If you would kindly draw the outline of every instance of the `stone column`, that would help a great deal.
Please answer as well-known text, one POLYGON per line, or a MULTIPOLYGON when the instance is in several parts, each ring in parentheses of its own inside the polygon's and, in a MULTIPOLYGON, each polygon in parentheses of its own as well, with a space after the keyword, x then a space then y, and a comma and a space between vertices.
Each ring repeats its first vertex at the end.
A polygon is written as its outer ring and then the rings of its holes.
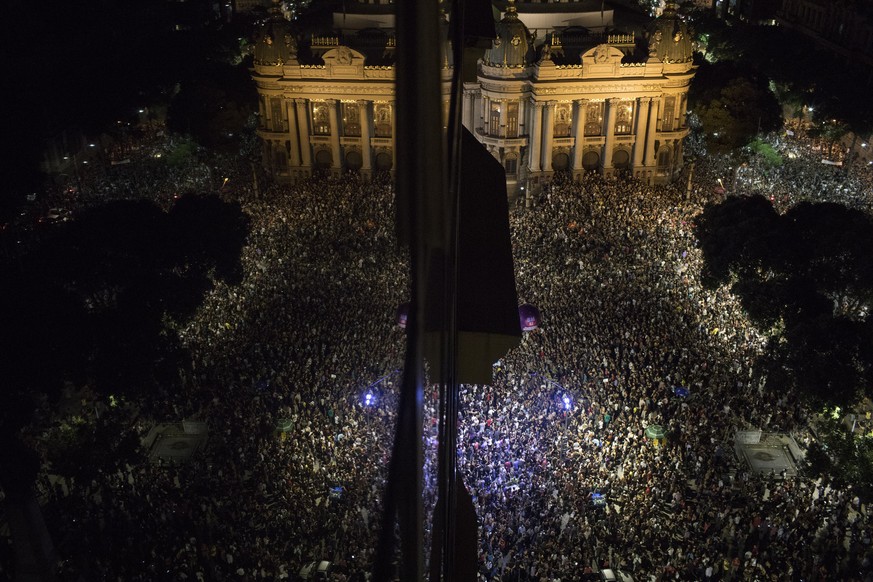
POLYGON ((309 120, 308 105, 306 99, 295 99, 297 114, 297 123, 300 146, 301 160, 301 165, 308 168, 312 167, 311 148, 309 126, 309 120))
POLYGON ((474 95, 472 90, 463 90, 463 106, 462 123, 471 133, 475 132, 473 117, 473 105, 474 95))
POLYGON ((546 104, 543 125, 543 142, 542 168, 545 172, 551 170, 552 154, 554 131, 554 119, 555 101, 550 101, 546 104))
POLYGON ((359 113, 359 118, 361 127, 362 166, 361 170, 365 175, 369 174, 372 168, 370 138, 371 132, 370 127, 372 120, 372 116, 370 112, 369 102, 365 100, 358 101, 359 113))
POLYGON ((332 169, 339 170, 342 166, 340 142, 340 128, 337 109, 340 102, 332 98, 325 101, 328 107, 330 124, 331 127, 330 140, 332 156, 332 169))
POLYGON ((650 167, 655 167, 655 143, 659 128, 659 120, 661 97, 652 98, 648 124, 649 128, 647 142, 646 146, 645 161, 644 165, 650 167))
POLYGON ((494 130, 490 127, 490 123, 491 115, 490 110, 491 106, 490 99, 487 95, 482 97, 483 125, 483 130, 486 135, 493 135, 494 130))
POLYGON ((289 156, 289 167, 298 167, 301 165, 300 156, 300 148, 298 138, 298 126, 296 118, 296 110, 294 106, 294 100, 290 99, 286 99, 286 103, 288 124, 288 131, 290 147, 289 156))
POLYGON ((576 100, 576 114, 574 117, 575 124, 574 131, 574 149, 572 167, 575 173, 582 171, 582 157, 584 149, 584 130, 587 119, 587 106, 588 100, 576 100))
POLYGON ((637 107, 637 119, 634 148, 633 157, 633 167, 634 171, 640 170, 643 164, 645 148, 646 136, 651 98, 649 97, 643 97, 639 99, 637 107))
POLYGON ((606 134, 603 159, 603 168, 606 169, 612 168, 613 151, 615 146, 615 122, 618 104, 620 100, 617 98, 610 98, 608 101, 608 108, 606 134))
POLYGON ((523 98, 518 100, 518 115, 517 117, 519 125, 516 136, 520 137, 526 133, 528 129, 527 120, 526 122, 527 109, 526 102, 523 98))
POLYGON ((529 169, 532 173, 541 171, 540 158, 540 147, 542 139, 542 125, 541 120, 543 103, 534 101, 529 109, 531 118, 531 131, 529 135, 529 169))

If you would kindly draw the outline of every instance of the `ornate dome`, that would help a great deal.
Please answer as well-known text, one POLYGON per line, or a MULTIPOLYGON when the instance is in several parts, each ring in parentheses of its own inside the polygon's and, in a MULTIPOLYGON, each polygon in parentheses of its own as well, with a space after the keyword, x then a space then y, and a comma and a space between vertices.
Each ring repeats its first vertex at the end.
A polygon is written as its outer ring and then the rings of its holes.
POLYGON ((484 64, 495 67, 522 68, 533 64, 535 59, 534 38, 522 21, 519 19, 515 5, 515 0, 510 0, 502 20, 496 26, 496 37, 492 42, 492 47, 485 51, 484 64))
POLYGON ((259 65, 266 65, 270 66, 281 65, 297 58, 297 45, 296 38, 288 22, 284 17, 278 0, 274 0, 270 15, 259 29, 254 50, 254 64, 259 65))
POLYGON ((678 17, 675 2, 668 1, 662 14, 651 25, 648 34, 649 58, 657 58, 666 63, 687 63, 693 60, 694 43, 687 25, 678 17))

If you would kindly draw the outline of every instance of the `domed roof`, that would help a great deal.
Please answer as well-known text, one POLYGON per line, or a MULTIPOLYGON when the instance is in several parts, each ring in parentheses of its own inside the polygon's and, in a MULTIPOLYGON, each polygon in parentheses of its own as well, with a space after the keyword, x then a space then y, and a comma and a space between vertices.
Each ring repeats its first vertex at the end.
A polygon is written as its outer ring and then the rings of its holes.
POLYGON ((270 15, 259 29, 254 50, 254 64, 259 65, 281 65, 297 58, 297 45, 296 38, 288 22, 284 17, 278 0, 274 0, 270 15))
POLYGON ((677 16, 676 3, 668 1, 661 16, 656 19, 650 27, 648 35, 649 57, 658 59, 665 63, 687 63, 693 60, 694 43, 687 25, 677 16))
POLYGON ((484 63, 489 66, 515 68, 522 68, 533 64, 535 57, 533 36, 518 16, 514 0, 510 0, 502 20, 496 26, 496 37, 492 42, 492 47, 485 52, 484 63))

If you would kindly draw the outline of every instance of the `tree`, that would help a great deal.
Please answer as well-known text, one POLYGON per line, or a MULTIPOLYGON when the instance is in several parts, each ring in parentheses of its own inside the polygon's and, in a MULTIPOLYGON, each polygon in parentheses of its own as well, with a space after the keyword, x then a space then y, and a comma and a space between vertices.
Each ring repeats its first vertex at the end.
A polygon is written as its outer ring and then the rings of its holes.
POLYGON ((168 112, 168 127, 177 133, 190 134, 200 145, 216 148, 238 148, 239 138, 256 103, 256 93, 245 68, 214 63, 205 67, 195 76, 183 81, 179 93, 172 99, 168 112))
POLYGON ((755 74, 741 69, 730 63, 702 64, 689 93, 690 106, 702 123, 708 145, 713 151, 728 152, 745 145, 758 133, 776 130, 781 124, 781 109, 765 80, 755 74))
POLYGON ((46 395, 51 398, 58 395, 65 379, 82 379, 82 364, 87 355, 83 341, 89 332, 85 310, 80 302, 62 287, 36 273, 22 270, 13 264, 5 264, 0 278, 0 351, 4 355, 0 360, 0 375, 3 379, 3 389, 0 393, 0 437, 11 437, 30 421, 39 396, 46 395))
POLYGON ((779 228, 780 217, 770 203, 761 196, 747 197, 728 197, 722 204, 707 207, 696 223, 697 233, 705 260, 702 272, 703 283, 711 288, 728 283, 735 283, 733 277, 749 280, 771 257, 769 250, 784 248, 778 241, 765 241, 765 238, 779 238, 782 234, 779 228), (777 242, 768 248, 765 242, 777 242))
MULTIPOLYGON (((240 280, 239 254, 248 232, 248 221, 238 204, 226 204, 213 197, 185 197, 167 214, 150 202, 119 202, 96 208, 52 230, 35 250, 0 265, 0 369, 4 382, 0 394, 0 487, 7 492, 7 502, 18 508, 32 497, 41 460, 20 433, 31 421, 39 401, 56 399, 65 380, 87 380, 103 395, 122 392, 139 397, 159 382, 179 380, 172 375, 156 376, 166 363, 177 368, 186 362, 177 338, 166 321, 190 317, 216 279, 240 280)), ((96 469, 136 460, 140 443, 124 411, 112 408, 90 424, 73 424, 52 437, 46 457, 56 471, 75 478, 88 479, 96 469)), ((20 520, 12 526, 16 540, 26 539, 31 532, 19 528, 20 520)))
POLYGON ((139 436, 131 426, 128 412, 119 408, 106 408, 98 418, 87 421, 81 417, 65 420, 47 430, 44 439, 46 458, 52 473, 76 480, 80 483, 87 483, 97 475, 99 470, 106 473, 125 463, 133 465, 143 460, 139 436))
POLYGON ((770 383, 788 381, 817 406, 832 405, 849 406, 863 396, 873 396, 873 323, 869 317, 873 302, 873 258, 868 251, 873 245, 873 220, 864 213, 831 203, 801 203, 780 216, 762 196, 730 198, 721 204, 708 206, 694 223, 704 257, 702 281, 708 289, 729 284, 754 324, 769 337, 769 357, 789 373, 769 376, 770 383))
MULTIPOLYGON (((873 396, 873 320, 869 317, 873 301, 873 261, 868 250, 873 247, 873 219, 864 213, 831 203, 800 203, 781 216, 764 197, 732 197, 720 204, 708 206, 694 222, 704 256, 702 283, 711 289, 728 283, 752 321, 768 338, 767 349, 757 365, 773 394, 794 387, 814 409, 827 411, 854 406, 863 398, 873 396)), ((851 433, 826 414, 819 419, 818 438, 807 455, 806 471, 855 485, 861 496, 873 496, 873 437, 851 433)))
POLYGON ((748 149, 762 158, 767 166, 772 167, 782 166, 783 161, 782 157, 771 144, 759 139, 757 139, 749 144, 748 149))
MULTIPOLYGON (((836 119, 846 124, 850 130, 859 135, 868 135, 873 128, 873 110, 868 105, 866 91, 858 90, 856 73, 844 59, 817 46, 813 40, 789 28, 751 25, 736 21, 729 24, 705 11, 693 11, 694 28, 702 33, 700 40, 705 47, 707 60, 721 65, 734 66, 737 70, 765 79, 770 83, 781 104, 796 113, 804 105, 814 105, 816 119, 821 120, 836 119)), ((706 67, 701 67, 691 91, 697 90, 707 77, 706 67)))
POLYGON ((239 281, 241 274, 240 251, 248 233, 248 221, 238 205, 225 203, 214 197, 185 196, 167 213, 148 201, 118 202, 99 207, 51 230, 39 246, 14 262, 1 265, 5 276, 0 278, 0 347, 5 355, 0 361, 4 386, 0 394, 0 436, 12 437, 29 422, 38 399, 56 399, 65 380, 83 383, 86 379, 100 393, 139 396, 168 378, 155 376, 161 361, 183 366, 185 359, 178 338, 167 325, 185 320, 192 315, 216 280, 239 281))
POLYGON ((823 415, 816 423, 817 439, 810 446, 805 458, 804 469, 814 476, 822 476, 834 482, 840 487, 851 485, 862 498, 869 499, 873 496, 873 437, 866 435, 859 435, 849 431, 839 420, 831 415, 823 415))

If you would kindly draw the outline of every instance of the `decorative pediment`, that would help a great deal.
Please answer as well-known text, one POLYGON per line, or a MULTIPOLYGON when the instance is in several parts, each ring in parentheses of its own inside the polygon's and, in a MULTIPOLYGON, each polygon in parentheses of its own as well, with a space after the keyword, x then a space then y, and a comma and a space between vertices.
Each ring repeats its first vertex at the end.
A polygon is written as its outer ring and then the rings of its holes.
POLYGON ((595 64, 599 65, 616 64, 620 64, 625 54, 620 50, 612 46, 606 44, 602 44, 593 48, 582 54, 582 60, 583 64, 595 64))
POLYGON ((582 76, 589 78, 615 78, 621 75, 620 71, 622 59, 624 58, 624 53, 620 50, 608 44, 602 44, 593 48, 582 54, 581 58, 582 64, 582 76))
POLYGON ((365 59, 363 54, 346 46, 339 46, 330 50, 323 54, 322 59, 327 67, 363 67, 365 59))

